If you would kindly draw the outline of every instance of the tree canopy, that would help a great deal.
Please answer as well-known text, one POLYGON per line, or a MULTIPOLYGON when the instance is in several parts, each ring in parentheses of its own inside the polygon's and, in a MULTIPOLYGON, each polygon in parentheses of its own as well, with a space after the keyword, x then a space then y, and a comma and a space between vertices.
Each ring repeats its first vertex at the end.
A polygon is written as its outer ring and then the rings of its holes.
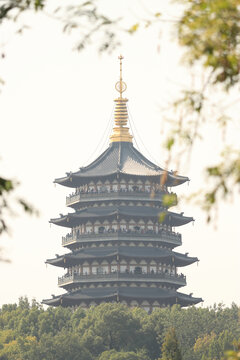
POLYGON ((3 305, 0 311, 0 360, 16 360, 20 358, 26 360, 34 359, 39 360, 67 360, 65 358, 89 360, 127 360, 181 359, 181 353, 183 360, 223 359, 225 351, 229 350, 236 351, 240 338, 240 308, 233 304, 229 309, 221 305, 210 308, 200 308, 192 307, 185 309, 175 306, 168 308, 157 309, 149 315, 144 310, 137 308, 131 309, 121 304, 107 303, 85 310, 78 308, 74 310, 70 308, 49 308, 45 310, 35 300, 31 303, 25 298, 21 298, 18 304, 3 305))

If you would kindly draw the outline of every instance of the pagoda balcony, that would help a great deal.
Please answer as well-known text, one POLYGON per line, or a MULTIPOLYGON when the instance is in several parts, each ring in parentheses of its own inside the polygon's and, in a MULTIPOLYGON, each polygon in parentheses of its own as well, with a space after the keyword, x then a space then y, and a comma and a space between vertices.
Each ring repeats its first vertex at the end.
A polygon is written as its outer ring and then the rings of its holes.
POLYGON ((157 233, 150 230, 143 233, 139 231, 127 231, 125 232, 121 231, 98 233, 93 232, 79 235, 68 234, 64 237, 62 237, 62 246, 68 246, 72 244, 87 242, 89 243, 119 240, 126 240, 156 241, 161 241, 176 246, 180 246, 182 243, 182 239, 181 234, 173 232, 167 231, 162 231, 157 233))
POLYGON ((160 282, 174 284, 180 286, 186 286, 186 277, 182 274, 153 273, 138 273, 130 272, 132 273, 122 272, 111 272, 113 273, 95 274, 78 274, 76 273, 72 275, 65 275, 58 278, 58 287, 70 286, 74 284, 81 283, 105 282, 121 280, 125 281, 138 282, 160 282))
MULTIPOLYGON (((81 201, 88 201, 92 202, 95 201, 118 200, 118 199, 125 200, 132 200, 147 201, 145 200, 154 201, 162 201, 164 195, 167 195, 161 191, 153 193, 145 191, 135 191, 119 190, 121 191, 97 192, 74 193, 66 197, 66 206, 73 206, 81 201)), ((169 195, 175 195, 173 192, 169 195)), ((176 201, 175 203, 171 205, 176 205, 176 201)))

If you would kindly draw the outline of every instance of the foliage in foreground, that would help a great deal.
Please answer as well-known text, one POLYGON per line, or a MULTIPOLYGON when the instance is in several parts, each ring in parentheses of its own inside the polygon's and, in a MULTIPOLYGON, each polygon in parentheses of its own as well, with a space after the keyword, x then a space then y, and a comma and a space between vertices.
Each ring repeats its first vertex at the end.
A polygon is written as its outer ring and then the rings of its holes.
POLYGON ((138 308, 131 309, 119 304, 103 304, 85 311, 80 308, 74 311, 69 308, 49 308, 45 310, 35 301, 30 305, 27 299, 20 299, 18 304, 4 305, 0 311, 0 360, 45 360, 64 360, 68 358, 72 360, 150 360, 158 359, 193 360, 224 359, 225 350, 237 350, 237 344, 240 340, 240 308, 234 304, 230 308, 226 308, 221 305, 210 308, 201 308, 191 307, 187 309, 181 309, 178 305, 171 308, 158 309, 149 315, 143 310, 138 308))

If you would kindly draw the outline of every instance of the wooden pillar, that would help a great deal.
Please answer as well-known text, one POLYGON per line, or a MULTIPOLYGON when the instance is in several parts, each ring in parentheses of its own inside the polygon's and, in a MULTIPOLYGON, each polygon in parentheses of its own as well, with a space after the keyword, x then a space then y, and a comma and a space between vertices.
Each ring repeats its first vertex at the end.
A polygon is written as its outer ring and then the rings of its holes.
POLYGON ((150 263, 147 263, 147 274, 150 274, 150 263))
POLYGON ((120 266, 119 255, 117 255, 117 271, 120 272, 120 266))

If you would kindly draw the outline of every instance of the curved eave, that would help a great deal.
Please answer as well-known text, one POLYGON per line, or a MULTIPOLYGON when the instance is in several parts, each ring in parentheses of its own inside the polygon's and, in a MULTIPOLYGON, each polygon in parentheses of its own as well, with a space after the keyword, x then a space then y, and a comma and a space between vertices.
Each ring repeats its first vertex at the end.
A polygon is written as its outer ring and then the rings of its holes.
MULTIPOLYGON (((104 179, 110 177, 115 177, 120 174, 125 175, 129 177, 138 177, 156 179, 157 182, 161 183, 161 176, 165 177, 165 170, 159 170, 159 174, 145 175, 143 174, 139 175, 132 173, 123 172, 118 170, 119 171, 106 173, 104 175, 100 175, 96 174, 95 176, 90 176, 87 174, 77 172, 66 176, 67 177, 55 178, 54 183, 64 186, 68 187, 75 188, 79 186, 87 181, 93 181, 100 178, 104 179)), ((180 185, 191 180, 187 177, 174 175, 167 171, 167 176, 165 182, 165 186, 172 187, 180 185)))
POLYGON ((182 176, 174 174, 168 172, 168 176, 167 180, 166 185, 172 187, 183 184, 184 183, 188 181, 190 181, 191 180, 187 177, 182 176))
POLYGON ((180 304, 181 306, 185 306, 194 305, 204 300, 200 298, 195 298, 189 295, 170 290, 165 289, 153 288, 131 288, 115 287, 106 289, 102 288, 81 290, 73 293, 68 293, 48 299, 42 301, 42 303, 53 306, 59 306, 57 305, 67 306, 76 305, 82 302, 90 303, 92 301, 96 301, 107 300, 105 301, 117 300, 117 297, 120 301, 123 300, 138 300, 142 301, 147 300, 151 302, 158 301, 161 303, 167 302, 171 304, 180 304))
POLYGON ((174 256, 174 262, 177 267, 182 267, 190 265, 198 261, 200 260, 196 257, 189 257, 186 255, 181 254, 179 253, 173 252, 174 256))
POLYGON ((191 217, 187 217, 180 214, 175 213, 166 211, 161 211, 160 209, 144 206, 139 207, 139 206, 124 207, 122 206, 116 207, 113 206, 109 207, 104 207, 92 208, 84 209, 78 212, 74 213, 70 213, 66 215, 59 218, 51 219, 50 223, 61 226, 70 228, 78 224, 87 220, 93 219, 115 218, 113 217, 119 216, 131 218, 146 218, 158 220, 167 225, 175 226, 175 227, 184 225, 195 220, 191 217))
POLYGON ((151 179, 155 178, 157 182, 167 186, 175 186, 183 183, 189 180, 187 177, 180 176, 175 172, 170 172, 153 163, 134 147, 132 143, 128 142, 120 142, 112 142, 110 146, 91 163, 85 167, 81 167, 76 173, 69 172, 66 177, 59 178, 55 180, 55 183, 70 187, 78 187, 81 183, 101 178, 103 179, 107 177, 116 177, 117 174, 122 176, 143 178, 147 178, 151 179))
POLYGON ((203 299, 201 298, 192 297, 191 295, 187 295, 182 293, 178 293, 178 304, 180 304, 182 306, 188 306, 195 305, 201 302, 203 302, 203 299))
POLYGON ((52 259, 48 259, 44 262, 47 264, 53 265, 54 266, 63 267, 67 266, 66 261, 67 261, 66 258, 67 260, 67 255, 63 255, 52 259))
POLYGON ((74 181, 73 183, 72 181, 72 177, 71 175, 67 175, 66 177, 57 178, 53 181, 54 183, 68 187, 75 188, 77 186, 74 181))
POLYGON ((178 267, 182 267, 187 266, 199 260, 195 257, 190 257, 170 250, 154 248, 145 247, 141 247, 136 249, 131 247, 120 247, 118 248, 109 248, 105 250, 104 248, 88 249, 80 250, 77 252, 64 255, 51 259, 46 260, 46 263, 55 266, 62 267, 66 267, 75 265, 82 261, 85 261, 99 259, 109 259, 118 257, 126 259, 147 259, 162 260, 163 262, 175 264, 178 267))

